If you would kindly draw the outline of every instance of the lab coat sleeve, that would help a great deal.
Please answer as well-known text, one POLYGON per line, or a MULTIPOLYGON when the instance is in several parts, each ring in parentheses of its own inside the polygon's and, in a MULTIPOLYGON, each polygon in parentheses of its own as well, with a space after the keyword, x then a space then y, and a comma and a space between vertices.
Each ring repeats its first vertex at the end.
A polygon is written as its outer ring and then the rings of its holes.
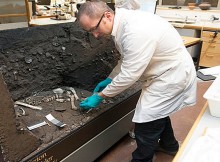
POLYGON ((124 34, 121 40, 122 53, 123 57, 119 74, 115 77, 114 77, 112 81, 102 92, 105 96, 112 97, 120 93, 129 87, 137 81, 141 76, 147 67, 153 55, 156 48, 156 40, 153 35, 149 33, 145 36, 142 34, 147 32, 143 30, 144 31, 133 32, 124 34))

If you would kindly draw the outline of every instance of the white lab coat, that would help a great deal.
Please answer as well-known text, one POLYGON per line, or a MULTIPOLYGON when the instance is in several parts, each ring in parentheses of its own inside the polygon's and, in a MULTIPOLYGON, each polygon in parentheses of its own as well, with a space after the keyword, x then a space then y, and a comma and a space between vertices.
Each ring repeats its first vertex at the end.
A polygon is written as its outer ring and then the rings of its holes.
POLYGON ((117 65, 109 76, 114 80, 101 92, 105 95, 111 97, 115 96, 129 87, 138 80, 141 79, 143 82, 142 92, 140 97, 136 106, 133 122, 140 123, 156 120, 167 116, 183 107, 195 104, 196 100, 196 71, 191 57, 186 49, 180 36, 173 26, 171 25, 165 20, 156 15, 147 12, 122 9, 116 9, 112 34, 116 45, 116 47, 121 54, 121 59, 117 65))

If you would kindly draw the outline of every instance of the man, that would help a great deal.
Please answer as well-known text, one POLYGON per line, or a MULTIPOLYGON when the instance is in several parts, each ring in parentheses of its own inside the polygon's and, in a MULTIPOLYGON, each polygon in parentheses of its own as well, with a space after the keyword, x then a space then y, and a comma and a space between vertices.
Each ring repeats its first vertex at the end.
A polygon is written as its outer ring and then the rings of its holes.
POLYGON ((159 148, 171 154, 175 154, 178 150, 179 146, 177 140, 175 139, 169 116, 171 114, 179 110, 183 107, 195 104, 196 100, 196 74, 193 62, 191 56, 187 51, 180 36, 176 30, 165 20, 156 15, 150 13, 137 10, 127 10, 122 8, 116 9, 115 13, 103 2, 87 2, 80 7, 78 14, 78 19, 79 23, 83 29, 91 33, 96 37, 112 35, 117 48, 121 55, 121 59, 118 64, 113 70, 109 77, 97 85, 92 96, 81 102, 80 107, 87 109, 96 108, 104 98, 112 97, 122 92, 138 80, 142 79, 143 83, 141 95, 136 106, 135 113, 132 121, 135 123, 135 136, 137 144, 137 148, 132 154, 132 162, 152 162, 152 160, 155 150, 159 148))

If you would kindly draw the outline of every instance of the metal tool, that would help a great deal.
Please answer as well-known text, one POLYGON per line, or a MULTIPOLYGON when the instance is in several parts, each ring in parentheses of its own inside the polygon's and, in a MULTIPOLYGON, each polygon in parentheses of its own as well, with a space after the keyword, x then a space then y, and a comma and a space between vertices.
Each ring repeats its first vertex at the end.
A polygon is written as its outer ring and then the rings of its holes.
POLYGON ((56 119, 50 114, 49 114, 45 116, 47 119, 55 125, 62 128, 63 127, 66 125, 67 124, 65 124, 60 121, 56 119))
POLYGON ((37 124, 31 126, 27 126, 28 129, 31 130, 32 130, 45 125, 50 125, 46 122, 44 121, 42 122, 41 122, 37 124))

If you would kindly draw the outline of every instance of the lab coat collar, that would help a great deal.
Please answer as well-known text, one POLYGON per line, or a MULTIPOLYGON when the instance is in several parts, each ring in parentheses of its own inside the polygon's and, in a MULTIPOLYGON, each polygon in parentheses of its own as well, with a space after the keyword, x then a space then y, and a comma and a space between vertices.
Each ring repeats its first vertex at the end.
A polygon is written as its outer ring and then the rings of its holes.
POLYGON ((114 21, 113 28, 111 35, 114 37, 115 37, 118 29, 121 16, 122 13, 120 11, 121 9, 116 8, 115 11, 114 21))

